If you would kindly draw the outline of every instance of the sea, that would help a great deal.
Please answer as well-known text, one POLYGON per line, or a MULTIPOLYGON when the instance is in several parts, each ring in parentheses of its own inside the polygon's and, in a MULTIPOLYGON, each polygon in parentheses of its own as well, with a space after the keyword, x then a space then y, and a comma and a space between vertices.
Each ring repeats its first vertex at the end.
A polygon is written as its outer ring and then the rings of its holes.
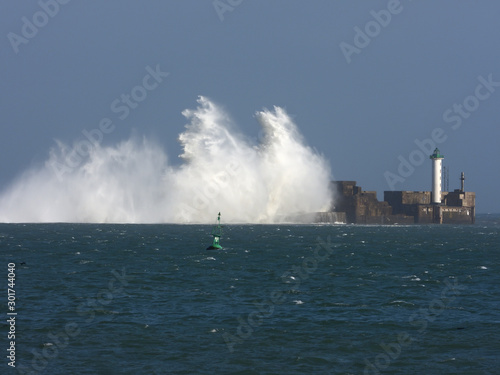
POLYGON ((42 374, 53 375, 88 374, 500 374, 500 215, 477 215, 475 225, 406 225, 383 226, 347 225, 249 225, 229 224, 223 226, 222 250, 206 251, 212 240, 210 225, 55 224, 0 224, 1 334, 0 374, 42 374))

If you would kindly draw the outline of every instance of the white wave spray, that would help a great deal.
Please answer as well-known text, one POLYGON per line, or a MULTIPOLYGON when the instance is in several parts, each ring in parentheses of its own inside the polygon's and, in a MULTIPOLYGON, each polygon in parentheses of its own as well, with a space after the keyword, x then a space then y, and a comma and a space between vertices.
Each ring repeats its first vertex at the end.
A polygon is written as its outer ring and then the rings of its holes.
POLYGON ((206 98, 200 96, 196 110, 186 110, 182 113, 189 121, 184 132, 179 137, 183 150, 181 165, 176 167, 169 164, 166 154, 159 145, 146 139, 132 138, 113 147, 96 145, 89 150, 85 160, 59 177, 54 171, 54 165, 66 165, 71 149, 59 142, 42 168, 32 169, 20 176, 0 197, 0 222, 59 222, 134 223, 213 223, 219 210, 225 222, 272 223, 287 220, 293 214, 328 210, 331 203, 331 194, 329 190, 330 170, 328 163, 323 157, 306 145, 296 126, 282 108, 257 112, 256 117, 262 128, 263 138, 253 143, 233 130, 233 124, 227 115, 206 98))

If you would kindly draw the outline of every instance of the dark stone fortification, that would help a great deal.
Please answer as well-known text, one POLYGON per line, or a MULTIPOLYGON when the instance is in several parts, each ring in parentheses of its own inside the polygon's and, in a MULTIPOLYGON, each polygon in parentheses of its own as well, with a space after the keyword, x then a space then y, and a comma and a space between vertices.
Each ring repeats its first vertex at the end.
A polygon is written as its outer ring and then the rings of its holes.
POLYGON ((384 201, 378 201, 375 191, 363 191, 361 187, 357 186, 355 181, 331 181, 331 188, 335 204, 330 211, 345 214, 347 223, 366 224, 411 224, 415 223, 422 224, 432 223, 441 224, 473 224, 475 220, 475 192, 465 192, 460 189, 450 192, 441 192, 441 204, 431 204, 431 192, 421 191, 384 191, 384 201))

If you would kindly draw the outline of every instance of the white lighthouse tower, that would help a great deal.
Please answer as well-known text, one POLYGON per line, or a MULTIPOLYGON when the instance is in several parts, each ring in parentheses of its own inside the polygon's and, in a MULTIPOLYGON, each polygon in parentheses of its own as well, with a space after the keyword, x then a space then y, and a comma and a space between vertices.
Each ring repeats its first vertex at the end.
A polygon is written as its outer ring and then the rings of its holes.
POLYGON ((441 204, 441 193, 442 189, 441 185, 442 177, 442 161, 444 157, 440 152, 438 148, 436 148, 433 154, 429 156, 432 161, 432 204, 441 204))

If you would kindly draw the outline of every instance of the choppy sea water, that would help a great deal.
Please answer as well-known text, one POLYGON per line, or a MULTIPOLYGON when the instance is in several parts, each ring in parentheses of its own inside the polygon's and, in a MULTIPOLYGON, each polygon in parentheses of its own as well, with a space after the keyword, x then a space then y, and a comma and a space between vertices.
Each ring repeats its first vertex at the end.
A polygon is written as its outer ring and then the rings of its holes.
POLYGON ((0 224, 0 255, 3 281, 1 350, 7 354, 10 345, 7 300, 8 263, 15 263, 16 322, 15 327, 15 368, 10 367, 5 354, 0 363, 0 373, 9 374, 383 374, 499 374, 500 363, 500 215, 478 215, 476 226, 462 226, 240 225, 225 225, 221 251, 205 251, 210 242, 210 226, 188 225, 0 224))

